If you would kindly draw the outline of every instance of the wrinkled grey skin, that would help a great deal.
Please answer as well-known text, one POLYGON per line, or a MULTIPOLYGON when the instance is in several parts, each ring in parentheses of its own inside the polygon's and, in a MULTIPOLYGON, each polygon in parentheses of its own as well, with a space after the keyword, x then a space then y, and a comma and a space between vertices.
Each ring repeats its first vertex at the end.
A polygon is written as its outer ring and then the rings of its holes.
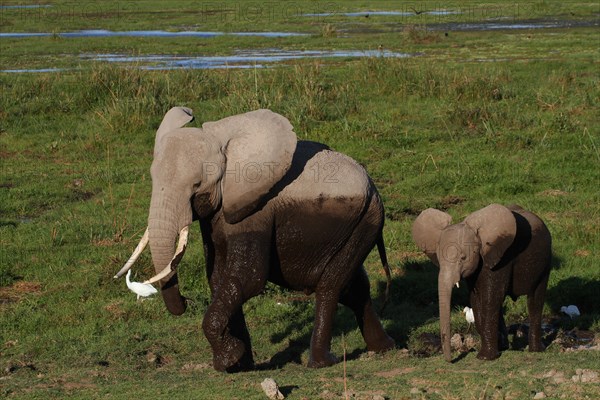
POLYGON ((491 360, 499 357, 499 350, 508 348, 507 333, 502 311, 502 303, 508 294, 513 300, 522 295, 528 295, 528 309, 530 321, 529 351, 543 351, 541 327, 541 319, 551 260, 551 236, 545 224, 535 215, 515 205, 505 207, 494 204, 474 213, 460 223, 451 226, 451 216, 436 209, 429 209, 422 212, 413 225, 413 238, 418 245, 440 269, 438 281, 441 338, 445 359, 451 362, 450 343, 450 303, 452 287, 462 278, 466 280, 470 293, 470 300, 475 319, 475 326, 483 341, 477 358, 491 360))
MULTIPOLYGON (((333 320, 338 301, 353 310, 369 350, 384 351, 393 347, 395 343, 384 331, 371 303, 368 279, 362 263, 381 236, 384 218, 383 205, 375 187, 364 169, 353 160, 318 143, 297 142, 291 126, 284 117, 266 110, 260 110, 204 124, 202 128, 182 128, 191 118, 191 109, 174 108, 168 112, 158 131, 152 167, 152 195, 148 223, 150 245, 155 271, 160 272, 174 256, 174 246, 179 229, 199 219, 203 239, 207 275, 213 297, 202 322, 203 331, 213 349, 213 367, 221 372, 252 368, 253 360, 250 339, 242 310, 243 303, 263 290, 267 280, 287 288, 316 294, 316 312, 310 348, 309 367, 324 367, 337 361, 330 351, 333 320)), ((161 281, 161 291, 168 310, 177 316, 185 311, 185 299, 180 295, 175 273, 161 281)))

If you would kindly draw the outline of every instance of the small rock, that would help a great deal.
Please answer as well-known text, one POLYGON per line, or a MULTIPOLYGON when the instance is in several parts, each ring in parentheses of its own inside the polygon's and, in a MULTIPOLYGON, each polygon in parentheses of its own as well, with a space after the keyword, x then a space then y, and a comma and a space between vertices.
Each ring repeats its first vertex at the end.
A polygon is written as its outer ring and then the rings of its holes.
POLYGON ((459 350, 461 349, 463 345, 463 341, 461 335, 457 333, 451 337, 451 348, 454 350, 459 350))
POLYGON ((376 352, 372 351, 369 351, 360 355, 359 359, 364 360, 368 360, 372 359, 376 356, 376 352))
POLYGON ((576 375, 572 376, 572 381, 575 382, 587 383, 591 383, 600 382, 598 372, 592 370, 584 369, 576 369, 576 375))
POLYGON ((558 384, 560 384, 566 382, 566 380, 564 376, 564 372, 558 371, 557 372, 554 368, 543 375, 543 378, 548 379, 553 383, 558 384))
POLYGON ((470 350, 477 347, 479 342, 475 337, 475 336, 471 334, 466 334, 463 340, 463 345, 466 350, 470 350))
POLYGON ((410 394, 414 395, 422 393, 421 392, 421 390, 415 387, 413 387, 412 389, 411 387, 410 394))
POLYGON ((410 352, 408 348, 403 348, 398 351, 399 356, 403 358, 405 357, 409 357, 410 356, 410 352))
POLYGON ((537 392, 534 397, 534 399, 542 399, 546 398, 546 396, 544 392, 543 391, 541 392, 537 392))
POLYGON ((372 399, 373 400, 386 400, 385 397, 384 397, 380 395, 374 395, 372 399))
POLYGON ((585 383, 588 382, 599 382, 599 376, 598 372, 590 370, 583 370, 582 373, 581 378, 581 382, 585 383))
POLYGON ((274 400, 282 400, 285 398, 284 396, 279 390, 277 383, 271 378, 266 378, 261 384, 261 386, 263 390, 269 399, 274 400))
POLYGON ((148 363, 160 365, 158 364, 161 364, 161 357, 153 352, 148 352, 146 355, 146 359, 148 363))

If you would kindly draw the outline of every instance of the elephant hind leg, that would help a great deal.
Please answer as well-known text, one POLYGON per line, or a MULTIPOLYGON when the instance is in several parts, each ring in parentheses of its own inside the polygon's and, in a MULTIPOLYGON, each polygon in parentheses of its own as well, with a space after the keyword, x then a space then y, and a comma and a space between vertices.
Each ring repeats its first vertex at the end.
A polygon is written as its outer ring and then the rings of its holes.
POLYGON ((529 351, 534 352, 540 352, 545 350, 545 346, 542 342, 542 335, 541 322, 545 296, 549 275, 547 273, 541 280, 534 292, 528 295, 528 311, 530 323, 529 336, 528 334, 529 351))
POLYGON ((353 278, 345 289, 340 298, 340 303, 350 308, 354 313, 359 327, 366 344, 369 351, 381 352, 389 350, 395 347, 395 342, 384 330, 373 306, 370 294, 370 286, 368 277, 362 265, 355 273, 353 278))
POLYGON ((251 340, 243 312, 241 306, 230 319, 229 331, 232 336, 238 339, 244 344, 245 350, 242 356, 236 365, 227 369, 228 372, 248 371, 254 368, 254 361, 252 351, 251 340))
POLYGON ((330 348, 332 336, 333 321, 337 307, 337 303, 338 293, 333 293, 329 290, 317 290, 316 294, 315 311, 315 317, 313 331, 310 344, 310 353, 308 366, 312 368, 319 368, 329 366, 338 362, 337 358, 330 352, 330 348))

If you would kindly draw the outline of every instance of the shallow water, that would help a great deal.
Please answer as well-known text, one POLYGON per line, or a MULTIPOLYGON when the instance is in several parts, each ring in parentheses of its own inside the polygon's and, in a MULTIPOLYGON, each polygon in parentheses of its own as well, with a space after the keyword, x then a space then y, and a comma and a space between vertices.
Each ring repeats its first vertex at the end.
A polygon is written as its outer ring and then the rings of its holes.
POLYGON ((210 38, 220 36, 251 36, 277 38, 282 37, 307 36, 309 34, 290 32, 219 32, 197 31, 180 31, 174 32, 159 30, 121 31, 99 30, 82 30, 80 31, 53 33, 43 32, 38 33, 30 32, 0 32, 0 38, 16 38, 57 36, 68 38, 93 37, 189 37, 210 38))
MULTIPOLYGON (((135 56, 124 54, 83 54, 79 56, 84 60, 89 60, 113 63, 128 63, 137 68, 151 70, 192 69, 259 68, 268 67, 275 63, 298 59, 315 58, 350 58, 371 57, 402 58, 416 56, 412 54, 384 51, 361 51, 357 50, 337 51, 303 50, 291 51, 276 49, 267 49, 265 50, 242 50, 228 56, 187 56, 165 55, 145 55, 135 56)), ((64 71, 68 69, 54 68, 45 68, 43 69, 20 69, 0 70, 0 72, 13 73, 58 72, 64 71)))
POLYGON ((94 54, 82 55, 81 58, 99 61, 143 64, 138 66, 143 69, 182 69, 186 68, 197 69, 232 68, 244 68, 265 67, 265 64, 274 63, 297 59, 314 58, 335 58, 386 57, 394 57, 399 58, 410 57, 410 54, 385 51, 359 51, 355 50, 343 51, 321 51, 317 50, 291 51, 272 49, 266 50, 253 50, 239 51, 232 55, 226 56, 183 56, 161 55, 135 56, 116 54, 94 54))
POLYGON ((33 5, 0 5, 0 10, 3 9, 24 9, 41 8, 45 8, 52 7, 52 5, 44 5, 37 4, 33 5))
POLYGON ((545 29, 554 28, 590 27, 595 26, 599 26, 600 22, 597 18, 596 20, 540 20, 518 21, 504 21, 500 22, 496 21, 465 23, 454 22, 448 23, 431 24, 427 25, 428 29, 438 30, 461 31, 482 31, 505 30, 545 29))
POLYGON ((321 17, 340 16, 357 17, 380 16, 414 16, 422 14, 431 15, 443 16, 444 15, 451 15, 462 14, 458 11, 440 10, 434 10, 432 11, 427 11, 416 13, 413 11, 375 11, 353 12, 344 12, 342 13, 333 11, 328 13, 311 13, 301 14, 301 16, 306 17, 321 17))
POLYGON ((53 72, 58 72, 65 71, 65 69, 61 68, 43 68, 41 69, 16 69, 0 70, 0 72, 9 73, 34 73, 53 72))

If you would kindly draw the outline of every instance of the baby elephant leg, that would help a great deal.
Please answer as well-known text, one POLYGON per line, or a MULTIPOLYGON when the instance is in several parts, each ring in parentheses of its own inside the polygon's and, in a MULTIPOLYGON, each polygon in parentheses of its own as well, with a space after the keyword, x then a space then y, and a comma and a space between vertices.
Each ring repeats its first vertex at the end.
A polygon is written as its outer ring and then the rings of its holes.
POLYGON ((529 351, 534 352, 540 352, 545 350, 545 346, 542 342, 542 335, 541 322, 544 303, 544 299, 548 280, 548 275, 546 275, 537 286, 534 292, 528 296, 528 309, 530 324, 529 334, 528 338, 529 344, 529 351))

